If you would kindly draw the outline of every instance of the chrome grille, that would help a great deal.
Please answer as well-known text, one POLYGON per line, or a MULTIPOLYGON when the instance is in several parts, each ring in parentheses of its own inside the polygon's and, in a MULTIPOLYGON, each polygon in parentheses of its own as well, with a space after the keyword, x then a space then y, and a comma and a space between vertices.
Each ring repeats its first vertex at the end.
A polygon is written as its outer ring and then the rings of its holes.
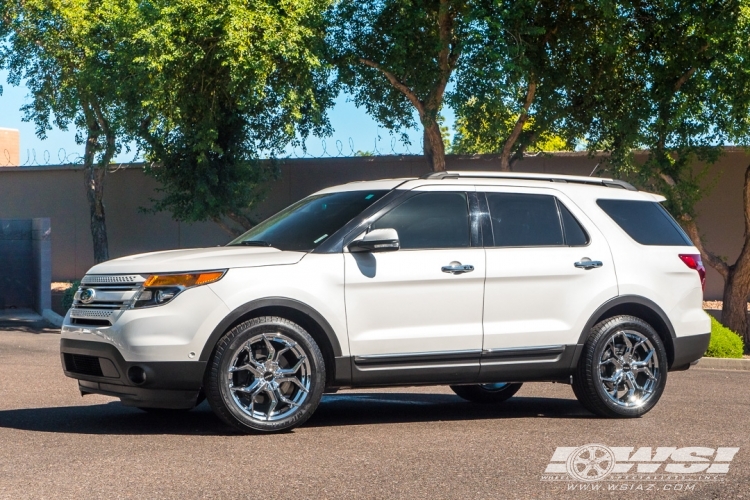
POLYGON ((146 279, 139 275, 85 275, 81 282, 82 285, 97 284, 107 284, 120 285, 124 283, 142 283, 146 279))
POLYGON ((74 323, 93 326, 106 326, 114 323, 121 311, 129 308, 132 301, 139 292, 146 278, 139 275, 86 275, 81 282, 81 286, 74 296, 73 308, 71 309, 70 316, 74 323), (81 300, 81 293, 86 290, 92 290, 94 295, 92 300, 85 303, 81 300))

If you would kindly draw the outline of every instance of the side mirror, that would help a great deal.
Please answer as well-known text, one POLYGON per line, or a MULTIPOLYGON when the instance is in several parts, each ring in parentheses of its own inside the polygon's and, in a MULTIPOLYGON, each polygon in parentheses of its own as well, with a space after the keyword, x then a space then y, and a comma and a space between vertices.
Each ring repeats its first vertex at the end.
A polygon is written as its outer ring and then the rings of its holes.
POLYGON ((353 253, 362 252, 377 252, 394 251, 399 250, 400 246, 397 230, 390 228, 372 230, 362 238, 351 242, 348 246, 349 251, 353 253))

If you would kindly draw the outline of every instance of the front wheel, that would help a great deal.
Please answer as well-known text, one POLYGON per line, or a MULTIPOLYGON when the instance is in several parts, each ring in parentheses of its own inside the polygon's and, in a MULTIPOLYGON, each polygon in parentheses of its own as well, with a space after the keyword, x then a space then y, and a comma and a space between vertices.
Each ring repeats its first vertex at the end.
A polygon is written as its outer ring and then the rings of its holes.
POLYGON ((481 404, 499 404, 509 399, 518 392, 522 385, 521 383, 508 383, 503 382, 499 383, 482 384, 468 385, 453 385, 449 387, 460 397, 468 401, 481 404))
POLYGON ((313 414, 321 399, 326 379, 324 361, 321 351, 310 335, 299 325, 280 317, 261 317, 244 322, 225 334, 218 343, 210 364, 207 380, 207 399, 214 412, 225 422, 243 432, 273 432, 287 430, 302 424, 313 414))
POLYGON ((606 417, 638 417, 649 411, 658 401, 664 390, 667 378, 668 362, 663 342, 655 330, 646 322, 636 317, 623 315, 604 320, 595 326, 584 346, 573 380, 574 393, 584 407, 595 414, 606 417))

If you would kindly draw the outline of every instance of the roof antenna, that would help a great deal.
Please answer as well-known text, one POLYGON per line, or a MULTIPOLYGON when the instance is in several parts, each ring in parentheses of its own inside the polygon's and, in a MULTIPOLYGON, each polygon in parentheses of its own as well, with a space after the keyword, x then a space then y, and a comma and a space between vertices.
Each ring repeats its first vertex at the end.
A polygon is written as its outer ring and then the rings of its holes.
POLYGON ((600 163, 600 162, 596 164, 594 168, 589 175, 589 177, 591 177, 597 169, 599 167, 600 163))

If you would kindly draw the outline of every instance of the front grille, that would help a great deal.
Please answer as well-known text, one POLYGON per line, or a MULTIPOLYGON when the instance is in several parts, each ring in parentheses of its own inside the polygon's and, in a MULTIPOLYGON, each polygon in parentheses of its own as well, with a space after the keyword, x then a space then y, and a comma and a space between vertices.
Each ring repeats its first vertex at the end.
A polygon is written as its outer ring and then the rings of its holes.
POLYGON ((69 372, 99 377, 103 376, 99 360, 99 358, 92 356, 64 353, 64 358, 66 369, 69 372))
POLYGON ((81 287, 75 295, 73 305, 70 316, 72 324, 81 326, 104 327, 112 326, 122 311, 127 309, 140 291, 145 278, 139 275, 87 275, 83 278, 81 287), (84 290, 89 296, 89 300, 85 303, 79 299, 84 290))

